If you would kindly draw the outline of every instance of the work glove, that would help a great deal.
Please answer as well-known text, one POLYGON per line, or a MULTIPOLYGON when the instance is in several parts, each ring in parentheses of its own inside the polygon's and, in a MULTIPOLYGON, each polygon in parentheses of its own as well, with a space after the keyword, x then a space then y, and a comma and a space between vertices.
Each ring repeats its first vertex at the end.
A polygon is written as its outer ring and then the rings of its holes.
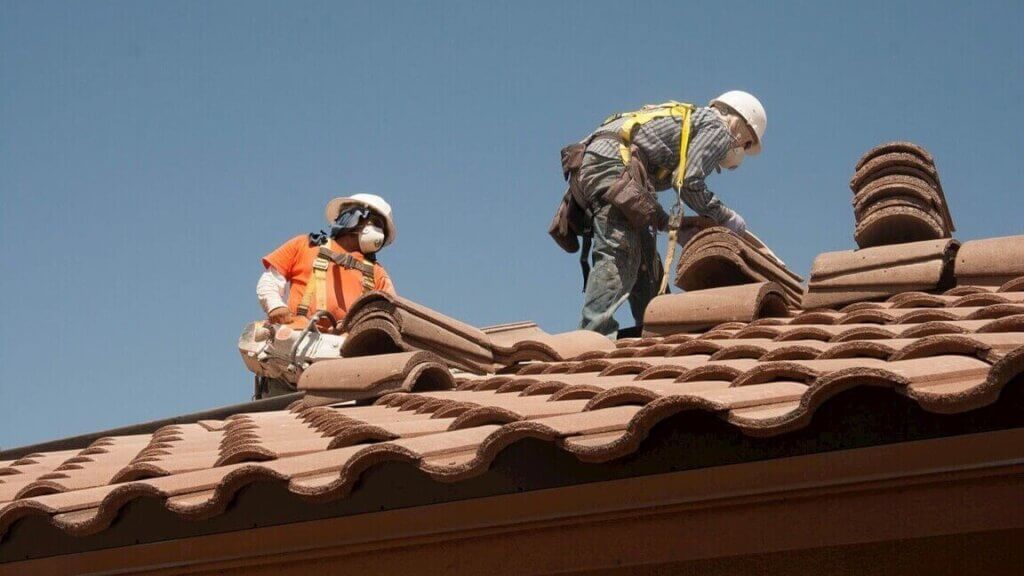
POLYGON ((747 227, 744 219, 739 214, 732 210, 728 210, 728 216, 719 224, 722 226, 727 228, 737 235, 742 236, 746 231, 747 227))
POLYGON ((280 306, 275 308, 268 313, 268 318, 271 323, 282 325, 291 323, 293 320, 293 316, 291 310, 285 306, 280 306))

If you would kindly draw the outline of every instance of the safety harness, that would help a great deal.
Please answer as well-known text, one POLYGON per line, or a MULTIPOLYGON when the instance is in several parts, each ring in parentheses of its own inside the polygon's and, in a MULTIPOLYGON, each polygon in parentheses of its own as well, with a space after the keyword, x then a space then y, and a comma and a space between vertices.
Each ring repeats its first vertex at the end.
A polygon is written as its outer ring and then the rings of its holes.
MULTIPOLYGON (((686 153, 688 147, 690 128, 690 118, 695 107, 691 104, 672 101, 660 104, 644 106, 641 110, 616 114, 607 118, 601 125, 603 127, 622 118, 627 118, 617 131, 611 133, 615 139, 619 141, 619 151, 624 165, 628 165, 631 159, 630 149, 634 132, 638 127, 656 119, 668 117, 680 118, 681 124, 680 158, 676 171, 677 176, 673 183, 675 188, 680 188, 685 177, 686 153)), ((668 167, 660 167, 655 174, 656 180, 664 181, 670 173, 668 167)), ((603 132, 599 129, 594 135, 594 139, 610 135, 608 131, 603 132)))
MULTIPOLYGON (((685 178, 691 126, 691 116, 696 107, 692 104, 670 101, 662 104, 644 106, 641 110, 617 114, 608 117, 601 125, 603 127, 622 118, 626 119, 617 131, 603 131, 598 129, 586 144, 600 138, 614 138, 619 144, 619 152, 624 165, 628 166, 633 157, 631 151, 633 134, 637 128, 653 120, 667 117, 680 118, 681 130, 679 153, 679 159, 672 184, 677 193, 677 198, 670 214, 668 236, 668 245, 659 294, 667 293, 668 271, 674 256, 675 246, 683 214, 681 190, 685 178)), ((584 275, 584 289, 590 266, 587 261, 591 245, 591 238, 584 235, 583 252, 581 259, 584 275)), ((666 167, 662 166, 654 173, 655 181, 665 181, 672 172, 666 167)))
POLYGON ((362 294, 375 290, 375 263, 362 261, 347 253, 339 254, 329 249, 326 238, 321 235, 310 235, 310 242, 311 246, 319 245, 318 253, 313 262, 313 272, 311 281, 307 286, 301 302, 297 308, 297 314, 301 316, 307 316, 310 310, 313 294, 316 294, 316 311, 327 310, 327 272, 331 263, 347 269, 357 270, 362 273, 362 294))

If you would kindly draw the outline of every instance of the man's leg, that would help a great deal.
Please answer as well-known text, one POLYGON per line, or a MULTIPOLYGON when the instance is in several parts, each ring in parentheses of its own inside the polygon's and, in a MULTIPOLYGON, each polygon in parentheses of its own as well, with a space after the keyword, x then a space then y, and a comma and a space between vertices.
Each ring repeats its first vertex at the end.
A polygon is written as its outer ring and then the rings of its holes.
POLYGON ((664 273, 660 255, 658 254, 655 235, 646 231, 638 235, 640 249, 638 273, 636 282, 631 292, 629 299, 632 314, 638 327, 642 326, 645 310, 651 300, 658 294, 662 277, 664 273))
POLYGON ((587 283, 580 327, 612 337, 618 332, 618 324, 613 315, 629 295, 636 281, 640 254, 639 237, 616 207, 606 205, 597 211, 593 220, 593 266, 587 283))

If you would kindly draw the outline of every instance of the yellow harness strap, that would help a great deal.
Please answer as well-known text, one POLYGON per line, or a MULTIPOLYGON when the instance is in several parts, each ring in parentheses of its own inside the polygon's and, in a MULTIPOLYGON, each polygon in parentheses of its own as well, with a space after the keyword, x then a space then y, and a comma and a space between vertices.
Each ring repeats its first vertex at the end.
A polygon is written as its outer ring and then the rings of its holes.
POLYGON ((363 289, 363 294, 375 290, 375 265, 363 263, 360 267, 360 269, 363 275, 362 285, 363 289))
POLYGON ((691 126, 690 120, 692 107, 686 109, 682 121, 679 154, 679 161, 676 172, 676 176, 672 184, 677 193, 677 199, 670 216, 665 262, 663 268, 661 282, 658 294, 666 294, 668 287, 668 280, 677 242, 678 232, 683 214, 681 191, 685 178, 688 150, 688 145, 691 126))
POLYGON ((316 311, 326 310, 326 284, 327 272, 329 265, 329 260, 321 251, 313 261, 313 272, 312 277, 307 285, 300 304, 297 310, 298 315, 305 316, 309 314, 313 295, 315 292, 317 305, 316 311))
MULTIPOLYGON (((612 115, 601 124, 605 125, 621 118, 626 118, 620 129, 621 142, 619 150, 623 163, 627 166, 631 158, 630 148, 633 134, 636 128, 654 119, 669 117, 675 117, 680 119, 682 129, 681 134, 680 157, 676 172, 681 175, 685 173, 686 151, 689 139, 690 127, 690 117, 695 108, 692 104, 671 101, 661 104, 649 105, 638 111, 612 115)), ((667 175, 666 168, 661 168, 656 175, 656 180, 663 180, 667 175)), ((673 184, 678 189, 682 181, 682 176, 677 175, 676 180, 673 184)))

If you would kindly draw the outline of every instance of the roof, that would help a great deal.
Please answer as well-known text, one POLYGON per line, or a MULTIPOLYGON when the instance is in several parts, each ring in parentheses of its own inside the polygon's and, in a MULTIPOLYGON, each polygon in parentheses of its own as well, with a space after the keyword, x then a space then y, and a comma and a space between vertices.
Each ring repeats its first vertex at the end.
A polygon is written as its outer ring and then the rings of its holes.
MULTIPOLYGON (((137 501, 157 502, 160 512, 203 522, 226 513, 237 493, 256 483, 273 483, 302 499, 315 502, 338 501, 361 489, 368 471, 392 461, 413 467, 434 482, 459 483, 486 473, 505 450, 523 441, 540 442, 596 469, 618 461, 620 474, 663 422, 702 415, 719 421, 709 434, 737 433, 770 448, 827 416, 827 406, 851 401, 850 389, 878 391, 884 404, 906 406, 941 420, 999 405, 1005 388, 1022 380, 1024 358, 1024 236, 960 242, 942 237, 825 254, 816 259, 808 285, 796 294, 793 272, 750 241, 710 227, 686 245, 679 279, 702 267, 702 289, 659 297, 648 309, 644 337, 614 340, 582 330, 551 336, 529 322, 478 329, 401 298, 373 292, 359 301, 346 319, 345 359, 315 364, 302 377, 303 398, 286 409, 246 413, 164 426, 156 431, 99 438, 86 447, 36 453, 0 463, 0 538, 10 537, 26 519, 42 520, 55 530, 76 537, 100 534, 116 524, 122 511, 137 501)), ((957 429, 961 434, 990 426, 975 419, 957 429)), ((991 426, 1020 426, 1021 421, 1002 421, 991 426)), ((848 429, 851 436, 871 431, 848 429)), ((822 442, 809 449, 829 449, 822 442)), ((517 462, 527 468, 541 463, 517 462)))

